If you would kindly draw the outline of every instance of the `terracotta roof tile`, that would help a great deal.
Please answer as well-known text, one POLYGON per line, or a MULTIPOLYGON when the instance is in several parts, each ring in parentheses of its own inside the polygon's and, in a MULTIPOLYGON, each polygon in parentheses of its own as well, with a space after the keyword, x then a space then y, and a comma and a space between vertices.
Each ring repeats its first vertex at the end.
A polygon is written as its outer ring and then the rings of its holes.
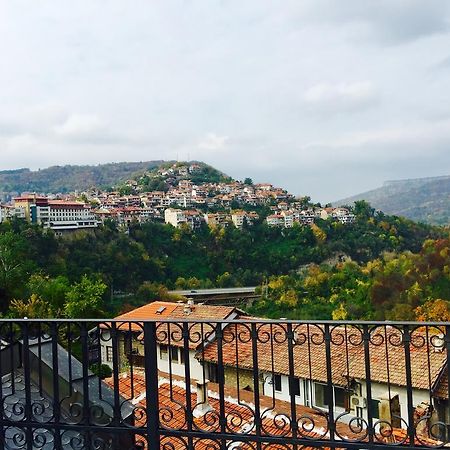
MULTIPOLYGON (((374 329, 369 345, 370 365, 370 374, 372 381, 401 386, 406 386, 405 344, 401 341, 400 331, 383 327, 379 333, 374 329)), ((355 328, 333 327, 330 333, 331 339, 330 347, 332 380, 335 385, 347 386, 350 379, 366 379, 364 346, 360 330, 355 328)), ((293 363, 294 367, 294 376, 320 382, 327 383, 326 350, 323 325, 294 325, 293 363)), ((434 387, 446 361, 446 351, 435 351, 433 339, 419 329, 412 333, 410 346, 411 372, 411 381, 414 388, 430 390, 434 387)), ((289 375, 289 350, 286 335, 287 327, 281 324, 257 324, 258 336, 256 345, 259 370, 271 373, 289 375)), ((222 345, 223 365, 248 369, 253 369, 253 357, 254 345, 251 338, 250 324, 230 324, 225 328, 222 345)), ((218 363, 218 341, 208 345, 197 357, 209 362, 218 363)))
MULTIPOLYGON (((185 384, 176 376, 171 384, 167 378, 161 378, 159 384, 158 397, 160 409, 160 423, 163 428, 187 430, 186 415, 187 398, 185 384)), ((228 433, 255 433, 254 424, 254 393, 238 390, 225 386, 225 411, 228 433)), ((269 436, 292 436, 289 416, 291 411, 289 403, 267 397, 261 395, 260 399, 261 409, 261 434, 269 436)), ((119 388, 120 394, 134 404, 136 409, 136 426, 145 426, 146 420, 144 411, 146 406, 145 391, 145 376, 141 373, 135 372, 132 377, 128 374, 119 377, 119 388)), ((298 405, 297 412, 301 429, 300 436, 312 439, 327 439, 327 423, 325 414, 320 414, 315 410, 298 405), (311 422, 309 418, 313 419, 314 427, 311 427, 311 422)), ((218 384, 210 383, 208 388, 211 411, 194 419, 194 428, 198 431, 220 432, 218 421, 220 408, 218 389, 218 384)), ((172 450, 185 450, 185 444, 175 438, 165 437, 162 441, 173 445, 172 450)), ((354 438, 358 436, 349 432, 349 427, 345 424, 337 422, 337 430, 344 436, 354 438)), ((194 440, 196 449, 206 450, 213 441, 208 439, 194 440)), ((194 409, 197 401, 195 387, 191 385, 191 404, 194 409)), ((271 450, 291 448, 274 444, 264 447, 271 450)), ((113 377, 105 380, 110 386, 114 387, 113 377)), ((250 443, 248 447, 240 447, 254 450, 250 443)))
MULTIPOLYGON (((158 342, 172 345, 181 347, 184 343, 182 334, 183 326, 178 320, 189 320, 187 325, 189 330, 189 348, 195 349, 211 336, 214 334, 216 323, 225 320, 231 320, 237 317, 242 312, 233 307, 209 305, 195 304, 191 307, 188 313, 186 304, 159 301, 155 301, 126 313, 116 317, 115 320, 124 321, 123 323, 118 323, 117 328, 125 332, 129 331, 139 333, 143 333, 143 326, 141 320, 156 320, 163 319, 173 321, 169 323, 161 322, 157 323, 157 338, 158 342), (195 323, 200 320, 207 320, 211 323, 195 323)), ((104 329, 110 327, 111 323, 107 323, 100 326, 104 329)))

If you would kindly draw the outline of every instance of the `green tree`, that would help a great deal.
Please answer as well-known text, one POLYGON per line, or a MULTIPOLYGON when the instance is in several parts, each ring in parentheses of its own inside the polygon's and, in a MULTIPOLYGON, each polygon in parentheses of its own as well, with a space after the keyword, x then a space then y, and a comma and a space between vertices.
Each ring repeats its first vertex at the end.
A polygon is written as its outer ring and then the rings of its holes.
POLYGON ((26 252, 26 243, 22 236, 10 231, 4 233, 0 233, 0 310, 5 311, 8 307, 9 301, 20 292, 20 287, 23 280, 30 267, 30 262, 27 257, 26 252))
POLYGON ((103 298, 107 288, 106 284, 99 280, 91 280, 88 276, 84 275, 81 280, 81 281, 72 285, 66 295, 66 303, 64 309, 64 314, 70 318, 94 318, 102 316, 104 307, 103 298))
POLYGON ((53 313, 55 317, 62 315, 66 300, 66 296, 70 288, 69 280, 64 276, 58 276, 54 278, 40 274, 32 274, 28 282, 27 287, 30 295, 36 295, 47 303, 50 309, 53 313))

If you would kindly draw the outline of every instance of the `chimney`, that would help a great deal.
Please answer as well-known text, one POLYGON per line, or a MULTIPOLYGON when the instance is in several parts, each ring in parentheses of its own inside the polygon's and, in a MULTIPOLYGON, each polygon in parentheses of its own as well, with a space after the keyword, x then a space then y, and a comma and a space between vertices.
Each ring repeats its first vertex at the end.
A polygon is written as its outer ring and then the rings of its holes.
POLYGON ((188 299, 188 300, 184 307, 184 312, 187 316, 188 315, 194 310, 194 301, 192 299, 188 299))
POLYGON ((198 418, 203 416, 209 412, 213 410, 213 409, 209 403, 208 390, 209 380, 206 379, 202 382, 197 380, 196 386, 197 404, 193 412, 194 417, 198 418))
POLYGON ((433 347, 435 353, 439 353, 443 352, 445 345, 444 333, 440 333, 439 334, 432 336, 431 340, 430 340, 433 347))

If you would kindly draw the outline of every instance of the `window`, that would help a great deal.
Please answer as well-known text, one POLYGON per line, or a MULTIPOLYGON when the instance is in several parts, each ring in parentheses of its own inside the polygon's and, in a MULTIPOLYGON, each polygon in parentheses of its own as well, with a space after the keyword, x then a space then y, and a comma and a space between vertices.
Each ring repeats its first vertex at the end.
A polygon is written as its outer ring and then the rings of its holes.
POLYGON ((323 384, 315 383, 314 389, 315 397, 315 405, 321 407, 328 407, 329 403, 328 391, 328 387, 327 386, 323 384))
POLYGON ((292 383, 293 389, 292 395, 293 394, 297 396, 300 396, 300 379, 298 378, 294 378, 292 383))
POLYGON ((112 346, 107 346, 106 349, 106 361, 108 362, 112 362, 113 360, 113 350, 112 346))
POLYGON ((180 360, 179 358, 180 364, 184 364, 185 362, 184 353, 184 349, 182 348, 179 349, 180 353, 180 360))
POLYGON ((312 389, 312 384, 311 380, 306 379, 304 382, 304 402, 306 406, 313 406, 311 405, 312 389))
POLYGON ((348 398, 348 393, 345 389, 336 387, 334 389, 334 403, 336 407, 347 409, 349 408, 348 398))
POLYGON ((170 349, 170 354, 172 362, 177 363, 179 362, 178 353, 178 348, 174 346, 171 346, 170 349))
MULTIPOLYGON (((319 407, 325 408, 329 406, 330 402, 328 388, 326 384, 315 383, 314 389, 315 397, 315 405, 319 407)), ((344 388, 334 387, 333 391, 334 397, 334 406, 339 408, 348 409, 348 400, 349 398, 348 393, 344 388)))
POLYGON ((164 344, 161 344, 160 347, 160 359, 163 360, 167 360, 168 358, 168 346, 164 344))
POLYGON ((274 375, 272 379, 274 385, 275 391, 281 392, 282 390, 282 384, 281 375, 274 375))
POLYGON ((372 417, 378 419, 380 418, 379 408, 380 404, 380 400, 372 399, 369 406, 371 411, 372 417))
POLYGON ((216 364, 208 364, 208 373, 209 377, 208 377, 211 382, 216 383, 218 382, 218 368, 216 364))

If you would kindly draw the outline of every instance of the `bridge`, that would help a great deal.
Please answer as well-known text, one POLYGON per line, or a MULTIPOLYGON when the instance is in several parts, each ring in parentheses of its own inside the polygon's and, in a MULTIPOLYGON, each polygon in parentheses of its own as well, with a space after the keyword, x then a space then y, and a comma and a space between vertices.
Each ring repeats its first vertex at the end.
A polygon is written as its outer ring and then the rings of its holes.
POLYGON ((206 304, 228 306, 251 305, 255 299, 262 297, 257 291, 257 287, 252 287, 217 288, 211 289, 176 290, 169 291, 170 294, 191 298, 197 302, 201 302, 206 304))

